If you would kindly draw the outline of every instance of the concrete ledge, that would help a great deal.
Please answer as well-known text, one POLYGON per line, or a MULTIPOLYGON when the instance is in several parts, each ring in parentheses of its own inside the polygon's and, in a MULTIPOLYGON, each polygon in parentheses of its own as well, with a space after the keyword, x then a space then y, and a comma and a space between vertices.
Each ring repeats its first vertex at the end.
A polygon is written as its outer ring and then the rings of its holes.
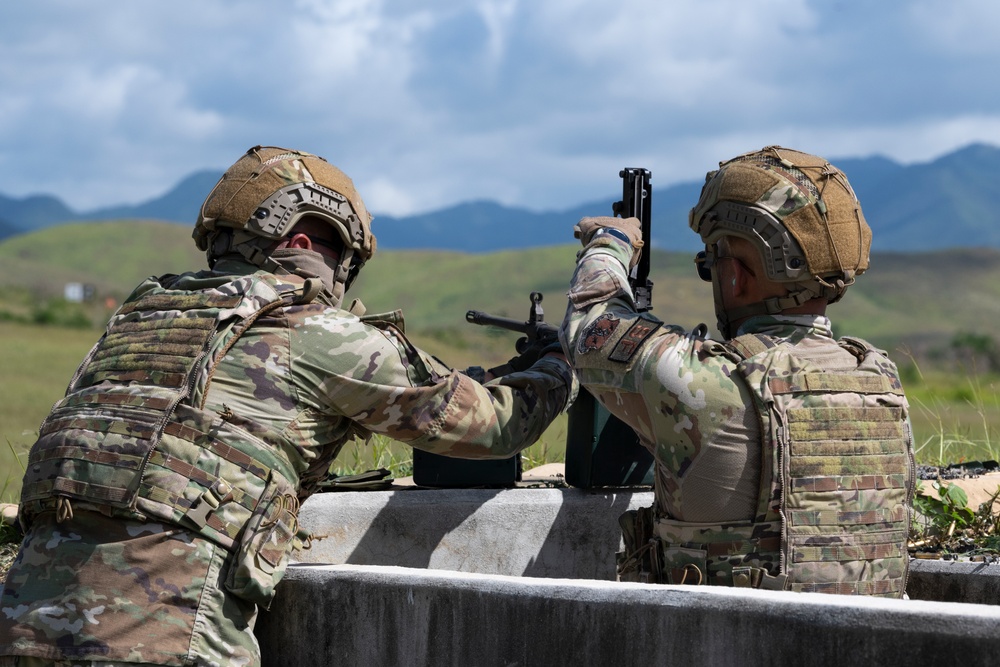
POLYGON ((652 491, 613 491, 589 492, 571 488, 465 489, 433 490, 405 488, 392 491, 364 492, 336 492, 316 494, 304 504, 300 516, 301 525, 313 533, 313 548, 295 554, 297 559, 305 563, 387 565, 518 576, 615 580, 615 554, 621 543, 618 517, 626 510, 653 504, 652 491))
POLYGON ((1000 605, 1000 564, 987 564, 979 562, 928 560, 911 560, 907 592, 912 599, 996 605, 1000 605))
MULTIPOLYGON (((338 492, 313 495, 303 506, 300 518, 303 526, 314 533, 313 548, 295 554, 300 562, 315 564, 347 564, 396 566, 502 575, 611 581, 615 580, 615 553, 621 546, 618 516, 626 510, 653 504, 652 491, 609 490, 594 493, 570 488, 549 488, 425 490, 405 487, 399 490, 372 492, 338 492)), ((922 560, 912 561, 907 593, 914 599, 1000 605, 1000 564, 922 560)))
POLYGON ((389 665, 691 665, 738 665, 950 664, 993 665, 1000 650, 1000 608, 981 605, 938 603, 703 587, 680 587, 577 580, 520 578, 392 567, 291 565, 270 611, 261 615, 256 631, 266 666, 389 665))

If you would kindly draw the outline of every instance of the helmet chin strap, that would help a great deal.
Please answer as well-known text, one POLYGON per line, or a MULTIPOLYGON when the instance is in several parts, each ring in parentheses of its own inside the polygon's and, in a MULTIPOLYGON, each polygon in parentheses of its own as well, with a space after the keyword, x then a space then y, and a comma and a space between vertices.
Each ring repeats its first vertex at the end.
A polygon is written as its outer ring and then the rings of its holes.
POLYGON ((239 230, 219 229, 208 239, 207 248, 208 264, 211 269, 219 259, 228 254, 237 254, 241 256, 249 263, 272 273, 278 273, 283 272, 283 268, 270 257, 270 248, 274 242, 259 236, 239 230))
POLYGON ((717 270, 713 266, 712 273, 712 278, 713 292, 717 322, 717 328, 724 340, 729 340, 732 336, 730 329, 730 320, 728 311, 723 307, 722 292, 721 286, 717 270))

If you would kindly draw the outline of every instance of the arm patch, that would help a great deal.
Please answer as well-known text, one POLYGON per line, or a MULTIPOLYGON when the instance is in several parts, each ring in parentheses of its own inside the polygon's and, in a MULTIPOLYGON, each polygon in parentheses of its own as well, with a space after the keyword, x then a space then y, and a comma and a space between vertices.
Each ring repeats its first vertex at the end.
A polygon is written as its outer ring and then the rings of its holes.
POLYGON ((612 313, 604 313, 587 326, 582 333, 577 348, 579 353, 583 354, 601 349, 613 335, 619 326, 620 320, 617 316, 612 313))
POLYGON ((608 358, 617 362, 628 363, 646 340, 662 326, 662 322, 640 317, 634 321, 613 349, 608 358))

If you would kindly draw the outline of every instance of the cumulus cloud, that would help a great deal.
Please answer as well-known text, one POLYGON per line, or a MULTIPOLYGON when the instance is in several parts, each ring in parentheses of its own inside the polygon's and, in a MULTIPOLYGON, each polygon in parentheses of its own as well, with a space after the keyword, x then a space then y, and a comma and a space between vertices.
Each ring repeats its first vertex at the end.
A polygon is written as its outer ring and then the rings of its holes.
POLYGON ((810 0, 621 0, 292 0, 178 0, 169 4, 106 0, 99 9, 70 0, 1 4, 0 16, 0 193, 17 196, 39 192, 54 193, 82 210, 157 196, 195 169, 222 169, 256 143, 292 146, 323 155, 352 175, 373 211, 396 215, 482 198, 546 209, 567 207, 614 193, 617 170, 626 165, 652 168, 656 185, 696 180, 719 160, 770 143, 782 143, 833 156, 885 155, 903 161, 926 160, 973 141, 998 141, 1000 103, 990 85, 993 51, 1000 48, 987 32, 1000 11, 983 0, 957 0, 945 12, 932 0, 914 0, 903 9, 882 4, 810 0))

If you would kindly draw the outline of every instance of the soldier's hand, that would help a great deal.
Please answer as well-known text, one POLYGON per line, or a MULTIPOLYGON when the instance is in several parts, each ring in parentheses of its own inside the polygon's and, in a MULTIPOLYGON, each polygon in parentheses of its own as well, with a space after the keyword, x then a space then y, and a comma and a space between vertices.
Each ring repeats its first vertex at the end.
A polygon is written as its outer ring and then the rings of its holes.
POLYGON ((510 373, 524 371, 528 369, 544 356, 553 352, 561 353, 561 347, 558 341, 537 341, 532 344, 527 344, 527 339, 520 339, 517 345, 519 353, 504 364, 490 369, 486 373, 488 377, 499 377, 510 373))
POLYGON ((590 244, 599 233, 605 234, 609 233, 618 238, 629 243, 633 250, 633 257, 630 265, 636 262, 643 246, 641 224, 637 217, 626 218, 603 216, 596 217, 584 217, 574 228, 574 236, 579 239, 585 247, 590 244))

